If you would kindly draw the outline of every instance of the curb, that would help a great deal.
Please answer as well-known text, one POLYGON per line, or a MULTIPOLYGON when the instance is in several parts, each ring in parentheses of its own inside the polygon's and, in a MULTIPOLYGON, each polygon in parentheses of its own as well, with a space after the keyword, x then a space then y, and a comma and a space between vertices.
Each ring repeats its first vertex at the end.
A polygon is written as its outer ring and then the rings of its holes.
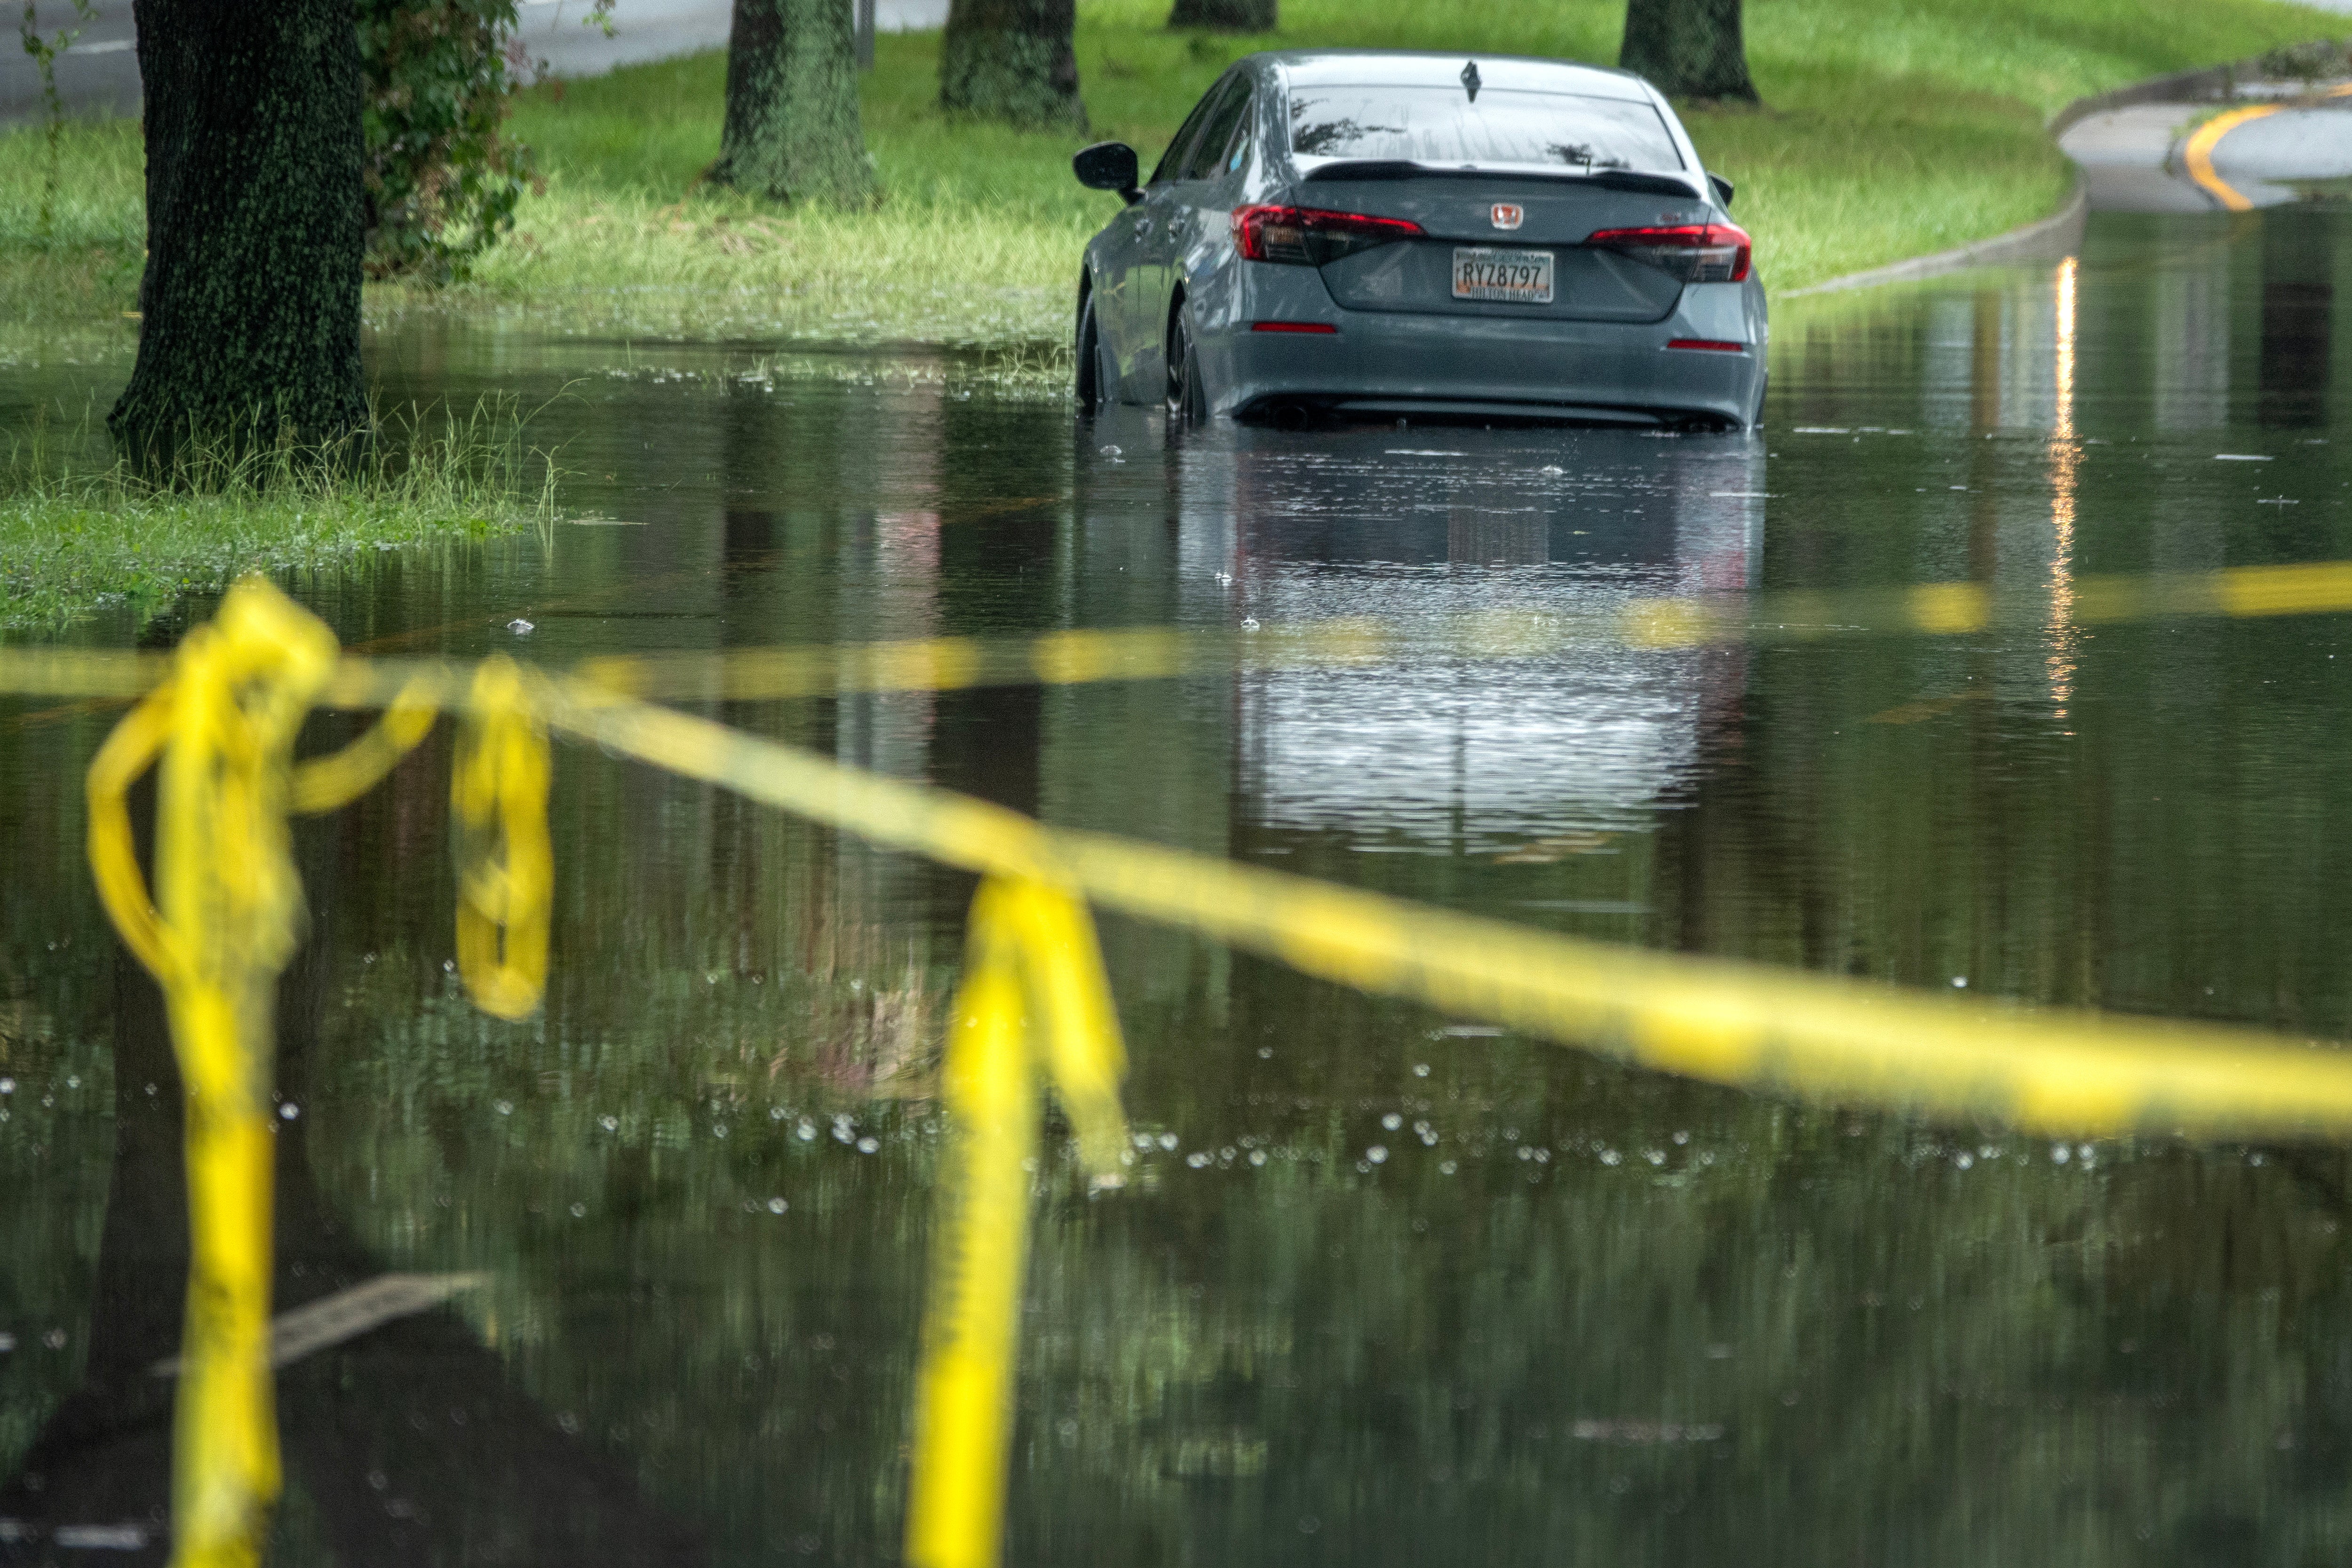
MULTIPOLYGON (((2054 112, 2046 127, 2053 140, 2084 118, 2098 112, 2143 103, 2221 101, 2235 100, 2239 81, 2272 79, 2263 62, 2271 57, 2265 54, 2216 66, 2170 73, 2098 94, 2078 98, 2054 112)), ((2320 38, 2314 43, 2335 44, 2339 40, 2320 38)))
MULTIPOLYGON (((2078 174, 2071 197, 2053 216, 1971 244, 1833 279, 1775 297, 1791 299, 1900 282, 1921 280, 1973 267, 2042 258, 2063 238, 2064 255, 2076 249, 2087 212, 2087 184, 2078 174)), ((2240 79, 2267 79, 2262 62, 2268 56, 2259 56, 2219 65, 2170 73, 2102 93, 2080 97, 2059 109, 2045 124, 2053 142, 2074 125, 2094 114, 2141 103, 2226 100, 2234 99, 2240 79)))
POLYGON ((2053 254, 2070 254, 2078 247, 2087 213, 2087 186, 2078 176, 2070 197, 2054 215, 1971 244, 1837 278, 1776 296, 1787 300, 1895 283, 1922 280, 1974 267, 2043 258, 2053 254))

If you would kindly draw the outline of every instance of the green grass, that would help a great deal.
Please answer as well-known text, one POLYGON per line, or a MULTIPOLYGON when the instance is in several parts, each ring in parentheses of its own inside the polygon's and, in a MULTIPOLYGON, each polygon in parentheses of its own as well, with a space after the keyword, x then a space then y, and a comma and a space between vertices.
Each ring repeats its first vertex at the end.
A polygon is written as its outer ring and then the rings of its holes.
MULTIPOLYGON (((523 209, 521 242, 495 257, 460 295, 509 310, 556 310, 607 326, 716 335, 770 332, 956 342, 1064 335, 1080 246, 1115 210, 1113 199, 1075 185, 1066 157, 1086 140, 1117 136, 1154 157, 1183 114, 1230 60, 1258 47, 1349 45, 1526 53, 1613 61, 1622 0, 1555 0, 1475 10, 1441 0, 1286 0, 1280 35, 1239 39, 1167 32, 1164 0, 1090 0, 1082 5, 1077 50, 1093 126, 1087 133, 1024 133, 944 119, 935 109, 935 36, 883 37, 863 106, 887 199, 874 214, 777 213, 694 184, 716 151, 724 67, 717 56, 676 61, 526 95, 515 128, 543 153, 551 189, 523 209), (674 289, 619 292, 632 280, 675 279, 674 289)), ((2326 34, 2340 17, 2269 0, 2207 0, 2175 9, 2125 0, 1749 0, 1750 60, 1769 106, 1762 111, 1693 111, 1689 123, 1710 165, 1736 181, 1769 284, 1783 289, 1985 237, 2048 214, 2063 199, 2073 171, 2042 130, 2048 114, 2077 96, 2326 34)))
POLYGON ((513 410, 488 405, 467 416, 442 415, 379 432, 369 458, 339 474, 282 448, 228 461, 190 463, 176 485, 157 485, 135 477, 119 462, 84 458, 99 443, 87 428, 65 436, 39 427, 0 452, 0 631, 50 631, 104 605, 124 604, 143 618, 186 593, 220 587, 246 572, 324 568, 377 550, 482 538, 554 521, 554 468, 525 446, 513 410))
MULTIPOLYGON (((1450 0, 1286 0, 1279 36, 1243 38, 1169 33, 1165 0, 1086 0, 1077 36, 1082 81, 1095 124, 1090 133, 1027 133, 943 118, 935 109, 937 36, 884 36, 865 94, 866 123, 887 196, 872 212, 779 209, 697 184, 717 150, 724 64, 710 54, 523 94, 513 128, 541 152, 549 188, 523 203, 518 230, 464 286, 437 291, 399 284, 370 288, 371 315, 457 309, 532 318, 562 331, 704 337, 793 337, 1000 345, 1063 338, 1081 244, 1116 210, 1110 198, 1076 186, 1066 160, 1085 140, 1115 135, 1154 157, 1185 110, 1232 58, 1263 46, 1360 45, 1613 59, 1623 0, 1530 0, 1521 5, 1466 8, 1450 0)), ((1711 166, 1736 181, 1768 284, 1780 290, 1993 234, 2053 210, 2073 175, 2042 129, 2047 114, 2075 96, 2328 34, 2341 18, 2274 0, 2210 0, 2163 7, 2137 0, 1749 0, 1747 30, 1764 110, 1693 110, 1690 126, 1711 166)), ((75 128, 67 138, 66 198, 50 238, 30 235, 41 157, 31 132, 0 137, 0 367, 25 332, 126 336, 141 240, 135 130, 120 124, 75 128)))

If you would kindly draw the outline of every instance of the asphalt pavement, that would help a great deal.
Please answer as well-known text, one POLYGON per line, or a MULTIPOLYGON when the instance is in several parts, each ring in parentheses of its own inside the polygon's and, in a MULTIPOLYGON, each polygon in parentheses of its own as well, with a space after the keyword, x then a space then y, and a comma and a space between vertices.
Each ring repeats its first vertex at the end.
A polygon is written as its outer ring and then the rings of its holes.
MULTIPOLYGON (((613 15, 613 37, 588 24, 587 0, 522 0, 520 37, 531 58, 551 75, 569 78, 594 76, 619 67, 724 47, 731 13, 731 0, 617 0, 613 15)), ((97 0, 95 20, 79 24, 70 0, 34 0, 38 27, 46 37, 79 27, 76 38, 56 63, 60 99, 69 112, 80 115, 137 115, 141 107, 131 0, 97 0)), ((0 47, 0 124, 37 119, 43 110, 37 64, 11 38, 0 47)), ((876 0, 877 31, 913 31, 940 27, 945 21, 949 0, 876 0)), ((13 3, 8 6, 11 23, 21 13, 13 3)))
POLYGON ((2318 186, 2352 178, 2352 84, 2241 84, 2247 102, 2227 105, 2209 101, 2133 105, 2088 116, 2064 132, 2059 144, 2082 168, 2093 210, 2151 213, 2189 213, 2284 205, 2305 199, 2318 186))

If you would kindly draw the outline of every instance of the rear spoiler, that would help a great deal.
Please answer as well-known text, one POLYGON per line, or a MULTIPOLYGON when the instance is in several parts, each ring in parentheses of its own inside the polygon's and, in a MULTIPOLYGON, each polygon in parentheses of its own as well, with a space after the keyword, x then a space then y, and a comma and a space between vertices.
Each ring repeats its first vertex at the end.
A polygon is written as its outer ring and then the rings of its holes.
POLYGON ((1706 200, 1705 195, 1687 181, 1671 175, 1612 169, 1580 170, 1533 168, 1522 165, 1486 168, 1423 163, 1409 160, 1343 160, 1326 162, 1302 174, 1302 183, 1338 181, 1362 182, 1434 178, 1531 180, 1594 185, 1612 190, 1640 193, 1685 199, 1706 200))

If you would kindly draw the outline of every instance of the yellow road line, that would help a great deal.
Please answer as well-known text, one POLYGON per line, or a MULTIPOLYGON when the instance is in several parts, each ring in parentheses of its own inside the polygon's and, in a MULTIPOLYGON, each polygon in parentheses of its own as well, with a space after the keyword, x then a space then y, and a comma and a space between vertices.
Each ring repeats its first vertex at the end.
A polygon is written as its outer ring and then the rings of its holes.
POLYGON ((2253 204, 2218 175, 2211 163, 2211 153, 2224 136, 2240 125, 2277 113, 2278 105, 2263 105, 2228 111, 2203 124, 2190 136, 2184 149, 2184 161, 2191 179, 2230 211, 2250 210, 2253 204))
MULTIPOLYGON (((2299 105, 2292 100, 2231 110, 2204 123, 2189 138, 2182 155, 2191 179, 2230 211, 2250 211, 2255 204, 2226 182, 2212 166, 2212 154, 2224 137, 2242 125, 2299 105)), ((2328 98, 2352 95, 2352 82, 2331 88, 2315 96, 2328 98)))

